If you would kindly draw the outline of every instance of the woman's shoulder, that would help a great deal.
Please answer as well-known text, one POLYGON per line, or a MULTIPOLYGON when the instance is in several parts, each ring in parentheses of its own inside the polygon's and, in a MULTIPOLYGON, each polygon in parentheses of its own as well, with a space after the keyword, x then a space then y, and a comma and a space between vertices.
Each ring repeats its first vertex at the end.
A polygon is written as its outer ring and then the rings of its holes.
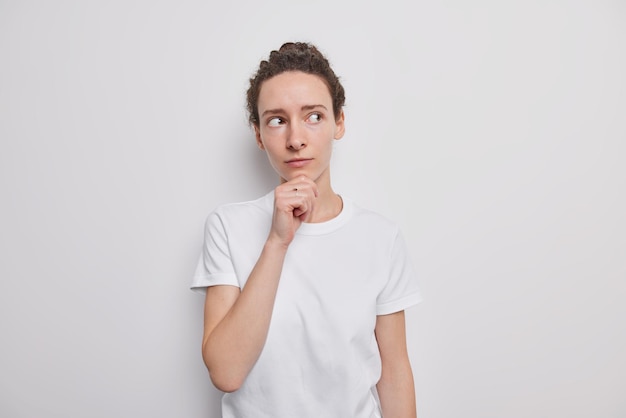
POLYGON ((219 204, 209 213, 208 217, 227 218, 225 219, 237 218, 239 219, 254 216, 254 214, 260 214, 264 215, 272 213, 273 199, 273 193, 271 192, 256 199, 224 203, 219 204))
POLYGON ((396 233, 398 230, 398 224, 390 217, 376 210, 362 206, 354 201, 351 201, 354 221, 362 223, 371 229, 382 229, 396 233))

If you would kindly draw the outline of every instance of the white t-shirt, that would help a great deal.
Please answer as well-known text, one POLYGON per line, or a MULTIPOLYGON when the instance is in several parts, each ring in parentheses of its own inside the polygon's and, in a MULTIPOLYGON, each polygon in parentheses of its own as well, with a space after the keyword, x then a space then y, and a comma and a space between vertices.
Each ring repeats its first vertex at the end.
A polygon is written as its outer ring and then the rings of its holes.
MULTIPOLYGON (((286 254, 266 343, 259 358, 239 390, 224 395, 222 402, 223 418, 371 418, 381 416, 374 391, 381 374, 381 361, 374 332, 376 316, 398 312, 418 303, 421 299, 413 268, 398 227, 380 215, 357 206, 350 200, 343 197, 344 207, 337 217, 322 223, 302 223, 286 254)), ((193 290, 205 291, 208 285, 230 285, 243 287, 262 250, 271 226, 274 191, 257 200, 220 206, 208 216, 205 228, 205 244, 191 286, 193 290)))

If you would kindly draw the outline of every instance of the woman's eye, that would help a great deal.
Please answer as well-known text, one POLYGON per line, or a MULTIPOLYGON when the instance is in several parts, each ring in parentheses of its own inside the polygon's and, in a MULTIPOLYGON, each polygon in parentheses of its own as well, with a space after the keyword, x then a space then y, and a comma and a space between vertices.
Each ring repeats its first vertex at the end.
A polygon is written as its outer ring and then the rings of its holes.
POLYGON ((269 120, 267 124, 269 125, 267 126, 273 127, 280 126, 283 122, 282 118, 278 117, 274 117, 269 120))
POLYGON ((309 115, 309 121, 312 122, 316 123, 321 121, 322 117, 321 114, 317 113, 316 113, 309 115))

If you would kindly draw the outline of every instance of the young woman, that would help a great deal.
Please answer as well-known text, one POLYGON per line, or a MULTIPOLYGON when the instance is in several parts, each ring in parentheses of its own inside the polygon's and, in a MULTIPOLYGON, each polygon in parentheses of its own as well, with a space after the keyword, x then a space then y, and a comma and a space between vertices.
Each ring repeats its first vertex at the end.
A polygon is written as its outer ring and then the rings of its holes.
POLYGON ((333 143, 345 134, 344 89, 324 56, 312 44, 287 42, 260 64, 247 92, 249 117, 259 148, 265 151, 281 182, 276 188, 257 200, 220 206, 207 217, 203 250, 192 285, 193 289, 206 291, 202 354, 213 384, 225 393, 221 410, 225 418, 339 418, 416 417, 413 377, 406 346, 404 310, 420 301, 420 294, 404 242, 396 225, 380 215, 362 208, 346 197, 338 195, 331 186, 330 166, 333 143))

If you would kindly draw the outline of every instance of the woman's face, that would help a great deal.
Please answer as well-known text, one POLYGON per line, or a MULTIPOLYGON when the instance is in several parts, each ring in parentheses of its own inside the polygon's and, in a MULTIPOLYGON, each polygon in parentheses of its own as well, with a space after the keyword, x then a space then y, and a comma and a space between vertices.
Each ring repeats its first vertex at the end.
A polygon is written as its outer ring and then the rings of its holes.
POLYGON ((259 127, 255 126, 256 139, 260 148, 266 151, 271 165, 279 175, 282 182, 288 181, 298 176, 304 175, 318 183, 330 183, 330 174, 329 170, 333 141, 342 138, 345 129, 343 113, 335 120, 330 93, 325 83, 320 77, 298 71, 290 71, 282 73, 263 82, 258 99, 259 127))

